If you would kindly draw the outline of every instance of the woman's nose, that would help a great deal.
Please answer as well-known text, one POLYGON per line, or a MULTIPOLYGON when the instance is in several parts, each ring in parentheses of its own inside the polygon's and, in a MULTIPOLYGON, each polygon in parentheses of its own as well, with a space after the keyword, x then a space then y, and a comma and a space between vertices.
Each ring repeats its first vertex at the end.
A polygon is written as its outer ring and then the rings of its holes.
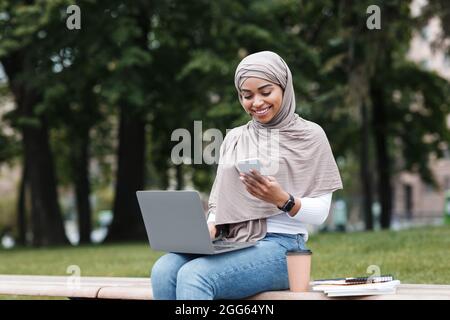
POLYGON ((255 107, 261 106, 263 104, 263 100, 260 98, 256 96, 255 97, 253 105, 255 107))

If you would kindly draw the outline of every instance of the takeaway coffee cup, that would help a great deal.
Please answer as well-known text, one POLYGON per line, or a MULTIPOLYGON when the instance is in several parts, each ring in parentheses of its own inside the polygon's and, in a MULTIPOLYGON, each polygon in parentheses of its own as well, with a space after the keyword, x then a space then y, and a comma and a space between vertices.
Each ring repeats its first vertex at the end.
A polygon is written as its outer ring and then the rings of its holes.
POLYGON ((309 291, 310 272, 311 266, 311 260, 312 252, 309 250, 301 250, 297 251, 290 251, 286 254, 288 273, 289 282, 290 290, 296 292, 305 292, 309 291))

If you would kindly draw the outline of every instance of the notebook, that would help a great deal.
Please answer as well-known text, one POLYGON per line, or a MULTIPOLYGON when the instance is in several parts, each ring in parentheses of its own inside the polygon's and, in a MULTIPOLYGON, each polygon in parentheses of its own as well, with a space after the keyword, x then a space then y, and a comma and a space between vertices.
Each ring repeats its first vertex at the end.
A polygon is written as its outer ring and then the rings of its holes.
POLYGON ((329 297, 360 296, 365 295, 376 295, 395 294, 397 286, 400 284, 400 280, 394 280, 392 276, 382 276, 378 277, 369 277, 349 278, 325 279, 312 281, 312 291, 321 291, 329 297))
POLYGON ((315 280, 310 283, 313 285, 353 285, 358 284, 375 283, 386 282, 395 280, 393 279, 395 278, 391 275, 381 275, 383 276, 367 277, 359 277, 345 278, 325 279, 321 279, 315 280))

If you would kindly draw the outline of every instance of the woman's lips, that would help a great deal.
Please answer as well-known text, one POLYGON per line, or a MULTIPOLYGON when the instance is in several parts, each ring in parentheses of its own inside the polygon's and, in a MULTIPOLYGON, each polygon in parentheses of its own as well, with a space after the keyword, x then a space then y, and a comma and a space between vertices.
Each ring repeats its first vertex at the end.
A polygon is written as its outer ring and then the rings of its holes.
POLYGON ((253 113, 260 117, 266 115, 272 107, 273 106, 269 106, 262 109, 254 110, 253 109, 253 113))

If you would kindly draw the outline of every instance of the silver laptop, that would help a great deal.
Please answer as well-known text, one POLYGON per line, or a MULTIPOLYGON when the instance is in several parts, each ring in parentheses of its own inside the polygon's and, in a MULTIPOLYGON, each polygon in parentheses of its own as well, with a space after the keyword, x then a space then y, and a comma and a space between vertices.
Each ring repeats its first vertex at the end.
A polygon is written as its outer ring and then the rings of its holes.
POLYGON ((198 254, 216 254, 246 248, 254 245, 258 242, 227 242, 219 240, 213 242, 210 237, 206 219, 200 197, 197 191, 137 191, 136 193, 143 218, 150 245, 154 250, 170 252, 198 254))

